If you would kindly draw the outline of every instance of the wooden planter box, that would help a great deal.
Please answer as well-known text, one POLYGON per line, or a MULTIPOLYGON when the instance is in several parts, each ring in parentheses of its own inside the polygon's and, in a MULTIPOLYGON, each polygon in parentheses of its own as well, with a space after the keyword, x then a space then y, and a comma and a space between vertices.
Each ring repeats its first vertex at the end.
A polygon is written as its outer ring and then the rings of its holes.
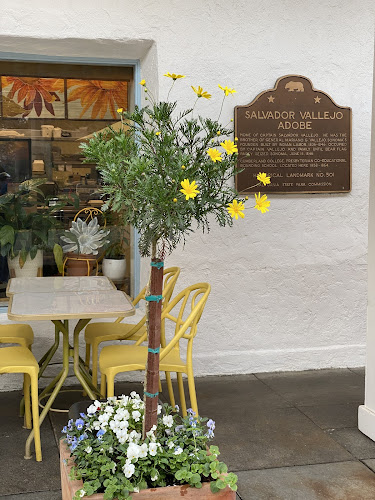
MULTIPOLYGON (((209 483, 203 483, 203 487, 199 489, 190 487, 188 485, 146 489, 132 495, 133 500, 169 500, 173 499, 194 500, 235 500, 237 494, 228 487, 226 489, 214 494, 211 492, 209 483)), ((69 473, 72 466, 64 464, 64 460, 68 463, 70 452, 62 439, 60 442, 60 464, 61 478, 62 500, 72 500, 75 493, 83 487, 83 481, 73 481, 69 479, 69 473)), ((94 500, 103 500, 103 494, 96 494, 83 499, 94 500)))

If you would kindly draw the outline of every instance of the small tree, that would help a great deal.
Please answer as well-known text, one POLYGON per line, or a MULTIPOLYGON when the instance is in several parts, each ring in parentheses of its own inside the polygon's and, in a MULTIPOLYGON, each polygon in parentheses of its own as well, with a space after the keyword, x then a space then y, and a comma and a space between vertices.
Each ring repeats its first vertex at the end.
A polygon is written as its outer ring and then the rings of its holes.
MULTIPOLYGON (((175 82, 185 76, 167 73, 163 76, 173 79, 166 102, 156 102, 143 79, 140 83, 150 104, 131 113, 118 109, 123 126, 118 130, 110 128, 81 145, 87 161, 95 161, 103 179, 103 191, 108 197, 105 207, 121 213, 125 223, 131 223, 140 233, 139 248, 142 256, 151 256, 151 270, 147 300, 148 308, 148 334, 149 350, 147 364, 145 399, 145 418, 144 433, 156 424, 157 416, 159 369, 159 359, 163 274, 163 263, 166 256, 197 227, 208 232, 214 219, 220 226, 233 225, 233 219, 244 218, 244 200, 240 200, 237 192, 232 186, 232 178, 236 172, 237 145, 229 138, 234 131, 228 126, 218 123, 225 98, 236 90, 218 85, 224 93, 218 120, 198 116, 194 117, 195 106, 200 99, 210 99, 211 95, 199 87, 192 89, 196 95, 194 106, 190 109, 178 112, 176 102, 169 102, 168 98, 175 82)), ((267 211, 270 203, 265 195, 255 197, 255 208, 263 213, 267 211)), ((257 178, 260 184, 266 185, 271 181, 265 173, 259 173, 257 178)))

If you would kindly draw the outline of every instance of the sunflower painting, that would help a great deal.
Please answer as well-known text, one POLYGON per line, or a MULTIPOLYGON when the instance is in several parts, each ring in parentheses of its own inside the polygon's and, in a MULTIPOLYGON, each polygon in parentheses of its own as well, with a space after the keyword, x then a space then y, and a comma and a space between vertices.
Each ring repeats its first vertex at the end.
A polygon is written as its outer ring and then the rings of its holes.
POLYGON ((27 116, 31 118, 65 118, 64 83, 64 79, 25 77, 1 76, 2 100, 2 116, 6 118, 21 118, 27 116))
POLYGON ((67 93, 68 115, 68 119, 118 119, 117 108, 127 109, 128 99, 128 81, 95 80, 67 79, 67 93))

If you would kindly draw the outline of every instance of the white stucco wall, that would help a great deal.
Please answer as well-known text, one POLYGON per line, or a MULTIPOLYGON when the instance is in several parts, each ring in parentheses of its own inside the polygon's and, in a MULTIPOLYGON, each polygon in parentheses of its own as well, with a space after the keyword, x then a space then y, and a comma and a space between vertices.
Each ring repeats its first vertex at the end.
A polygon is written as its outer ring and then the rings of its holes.
MULTIPOLYGON (((351 193, 339 195, 271 195, 271 211, 265 215, 248 208, 245 219, 236 222, 233 228, 213 228, 209 235, 197 233, 191 236, 185 248, 179 248, 166 260, 166 265, 181 265, 182 273, 178 289, 197 281, 210 281, 212 292, 202 318, 195 346, 195 374, 220 374, 364 365, 365 350, 367 274, 366 266, 368 193, 374 33, 373 20, 374 6, 371 0, 260 1, 255 0, 177 1, 166 0, 139 2, 113 0, 41 1, 19 0, 13 3, 2 2, 0 21, 0 51, 52 55, 141 59, 142 74, 151 89, 162 98, 166 96, 171 81, 161 76, 165 71, 184 73, 189 77, 176 83, 174 93, 183 106, 189 106, 193 97, 190 85, 201 85, 213 95, 212 101, 199 102, 199 112, 217 117, 221 97, 217 83, 235 88, 237 93, 227 99, 223 122, 231 119, 234 105, 248 103, 260 92, 273 86, 278 77, 288 74, 299 74, 310 78, 315 88, 327 92, 338 104, 353 108, 353 187, 351 193)), ((145 281, 149 268, 148 261, 142 263, 141 278, 145 281)))

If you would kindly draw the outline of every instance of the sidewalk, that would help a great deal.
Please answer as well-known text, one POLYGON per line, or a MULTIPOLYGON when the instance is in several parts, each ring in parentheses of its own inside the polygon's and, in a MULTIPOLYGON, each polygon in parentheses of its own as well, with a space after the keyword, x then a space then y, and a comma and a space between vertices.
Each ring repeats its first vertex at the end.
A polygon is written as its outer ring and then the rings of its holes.
MULTIPOLYGON (((357 430, 357 408, 363 403, 364 385, 364 369, 359 369, 326 370, 199 378, 196 381, 200 413, 216 421, 215 442, 221 449, 221 458, 239 478, 238 499, 246 500, 374 500, 375 493, 375 444, 357 430)), ((66 422, 66 414, 52 413, 42 426, 43 463, 36 463, 34 459, 27 461, 23 459, 23 448, 27 433, 18 417, 19 392, 0 393, 0 500, 61 500, 57 442, 62 427, 66 422)), ((59 396, 56 405, 67 406, 81 398, 79 392, 68 392, 59 396)), ((133 390, 142 391, 139 383, 120 383, 116 387, 119 394, 133 390)), ((164 388, 162 399, 168 395, 164 388)))

